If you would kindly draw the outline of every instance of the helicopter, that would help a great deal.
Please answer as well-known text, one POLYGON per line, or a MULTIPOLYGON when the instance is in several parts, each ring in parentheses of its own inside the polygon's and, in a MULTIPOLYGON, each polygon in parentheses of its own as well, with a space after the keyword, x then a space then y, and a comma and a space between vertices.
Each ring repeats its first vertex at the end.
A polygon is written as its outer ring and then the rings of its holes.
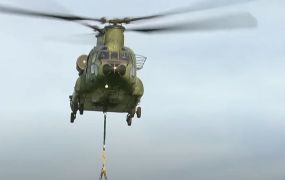
POLYGON ((69 96, 71 111, 70 118, 70 122, 74 123, 77 113, 83 115, 84 111, 99 111, 105 113, 110 112, 123 113, 127 113, 126 119, 128 126, 132 126, 132 120, 134 117, 141 118, 142 113, 142 109, 139 104, 144 93, 144 87, 142 81, 137 75, 137 71, 142 69, 147 58, 140 55, 136 55, 135 52, 124 44, 124 32, 134 32, 148 34, 171 32, 196 31, 209 31, 248 28, 253 28, 257 26, 257 20, 248 12, 236 12, 214 17, 210 17, 205 19, 181 23, 158 25, 160 24, 127 28, 128 24, 154 20, 180 14, 207 10, 248 2, 252 0, 243 0, 235 1, 231 0, 223 1, 219 0, 209 2, 198 2, 192 5, 146 16, 135 17, 113 18, 108 19, 104 17, 100 18, 87 17, 70 14, 60 14, 48 13, 30 10, 3 5, 0 5, 0 13, 23 16, 60 20, 74 22, 90 29, 95 32, 97 41, 88 55, 83 55, 79 56, 76 62, 76 68, 78 72, 78 78, 75 85, 73 94, 69 96), (93 24, 96 21, 97 25, 93 24))

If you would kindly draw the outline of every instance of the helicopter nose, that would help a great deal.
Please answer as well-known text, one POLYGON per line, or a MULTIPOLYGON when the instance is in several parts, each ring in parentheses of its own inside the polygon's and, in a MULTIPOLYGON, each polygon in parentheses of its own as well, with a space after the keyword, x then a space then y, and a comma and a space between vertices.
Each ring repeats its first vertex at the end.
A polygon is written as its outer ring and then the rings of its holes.
POLYGON ((105 64, 103 67, 103 71, 104 75, 108 76, 112 74, 118 75, 122 76, 125 75, 126 71, 126 66, 121 64, 105 64))

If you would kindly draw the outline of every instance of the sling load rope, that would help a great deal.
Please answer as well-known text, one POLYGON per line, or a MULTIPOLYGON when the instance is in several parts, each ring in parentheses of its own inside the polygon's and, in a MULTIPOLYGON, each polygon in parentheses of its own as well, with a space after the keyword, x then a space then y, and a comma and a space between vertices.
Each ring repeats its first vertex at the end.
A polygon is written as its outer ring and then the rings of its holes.
POLYGON ((100 176, 100 180, 104 179, 103 178, 103 176, 105 180, 108 180, 107 176, 106 161, 107 156, 106 151, 106 145, 105 147, 106 141, 106 119, 107 117, 105 111, 104 113, 104 130, 103 145, 102 160, 102 166, 100 176))

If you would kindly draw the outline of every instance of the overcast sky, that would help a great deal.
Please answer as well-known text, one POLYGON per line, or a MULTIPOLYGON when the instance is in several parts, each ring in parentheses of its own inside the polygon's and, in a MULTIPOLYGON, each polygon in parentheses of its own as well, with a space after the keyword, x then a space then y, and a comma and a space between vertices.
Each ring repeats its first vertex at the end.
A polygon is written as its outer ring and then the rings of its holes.
MULTIPOLYGON (((285 38, 284 34, 285 0, 257 0, 253 2, 218 9, 176 16, 164 21, 194 20, 201 17, 209 17, 227 12, 248 11, 255 16, 259 24, 257 29, 231 31, 183 33, 152 35, 145 35, 133 33, 126 33, 125 44, 137 53, 148 57, 144 69, 139 72, 139 77, 144 81, 145 93, 141 103, 143 114, 141 119, 133 121, 133 127, 128 127, 125 121, 125 114, 108 114, 107 152, 108 156, 108 174, 110 180, 171 180, 175 179, 214 180, 283 180, 285 176, 284 168, 285 164, 285 111, 285 38)), ((83 116, 79 116, 74 125, 69 123, 70 110, 68 97, 73 91, 73 87, 77 77, 75 62, 79 55, 88 53, 95 44, 95 40, 87 36, 79 39, 78 34, 90 33, 89 29, 74 24, 57 21, 43 20, 0 15, 1 28, 0 35, 1 58, 0 63, 1 101, 0 116, 0 180, 85 180, 98 179, 100 170, 103 126, 103 114, 98 112, 88 112, 83 116), (69 39, 69 43, 56 41, 65 41, 69 39)), ((64 0, 60 1, 61 6, 51 2, 27 0, 23 3, 19 0, 2 0, 1 2, 28 8, 55 12, 60 11, 95 17, 106 16, 110 17, 123 16, 146 15, 169 9, 188 5, 200 0, 153 1, 145 0, 97 1, 93 0, 79 1, 64 0)))

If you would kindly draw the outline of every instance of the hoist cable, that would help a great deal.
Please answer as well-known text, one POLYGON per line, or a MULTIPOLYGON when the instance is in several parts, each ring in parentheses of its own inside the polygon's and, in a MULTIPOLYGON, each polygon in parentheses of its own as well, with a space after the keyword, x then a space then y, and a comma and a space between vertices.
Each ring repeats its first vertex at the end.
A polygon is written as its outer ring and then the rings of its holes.
POLYGON ((104 179, 103 178, 103 176, 105 180, 108 180, 107 176, 106 161, 107 156, 106 151, 106 145, 105 147, 106 139, 106 119, 107 117, 105 112, 104 114, 104 129, 103 144, 102 160, 102 166, 100 176, 100 180, 104 179))

